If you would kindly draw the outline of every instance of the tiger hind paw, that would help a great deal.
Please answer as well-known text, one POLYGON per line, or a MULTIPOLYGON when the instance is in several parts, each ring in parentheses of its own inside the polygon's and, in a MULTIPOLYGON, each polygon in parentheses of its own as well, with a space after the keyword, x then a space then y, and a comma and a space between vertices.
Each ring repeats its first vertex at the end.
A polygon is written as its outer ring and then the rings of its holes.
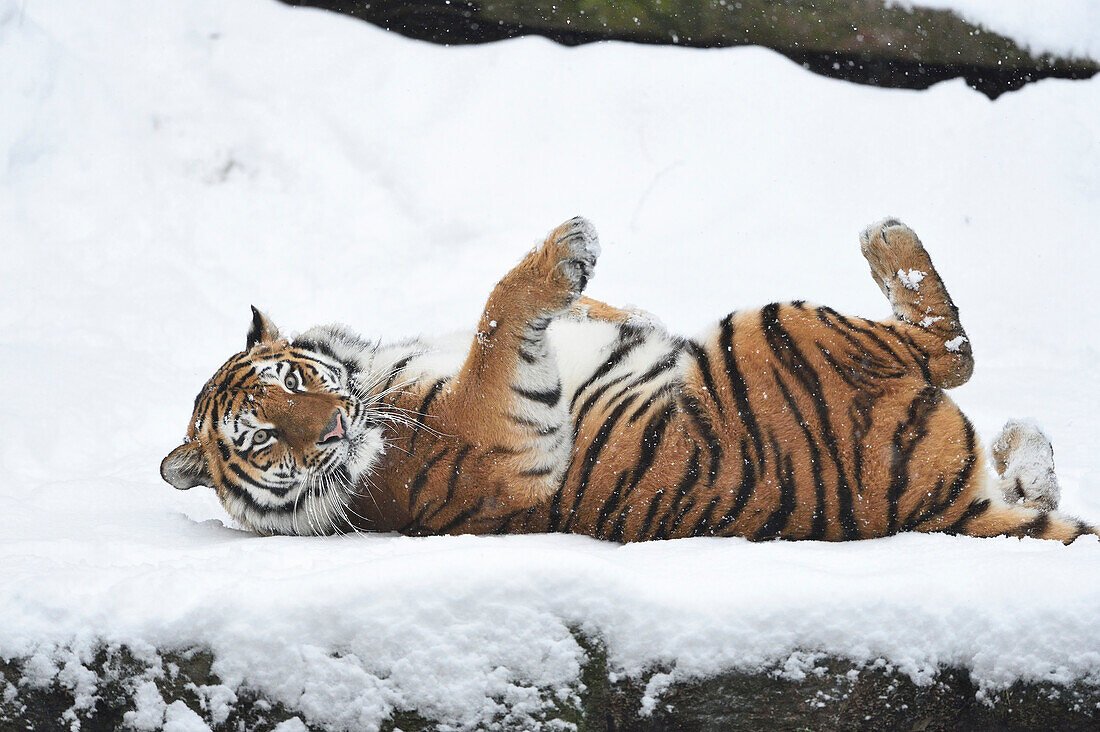
POLYGON ((1001 476, 1001 486, 1006 500, 1011 503, 1024 503, 1048 510, 1056 510, 1060 497, 1060 490, 1054 468, 1053 449, 1049 440, 1036 424, 1023 421, 1009 420, 992 444, 993 465, 1001 476))

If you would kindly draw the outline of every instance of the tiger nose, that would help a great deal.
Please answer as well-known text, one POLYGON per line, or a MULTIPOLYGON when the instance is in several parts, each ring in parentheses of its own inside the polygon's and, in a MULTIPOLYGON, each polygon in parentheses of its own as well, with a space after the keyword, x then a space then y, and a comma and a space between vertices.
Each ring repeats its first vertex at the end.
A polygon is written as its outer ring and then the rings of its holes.
POLYGON ((336 410, 324 428, 318 442, 323 445, 335 443, 345 438, 345 431, 343 419, 340 410, 336 410))

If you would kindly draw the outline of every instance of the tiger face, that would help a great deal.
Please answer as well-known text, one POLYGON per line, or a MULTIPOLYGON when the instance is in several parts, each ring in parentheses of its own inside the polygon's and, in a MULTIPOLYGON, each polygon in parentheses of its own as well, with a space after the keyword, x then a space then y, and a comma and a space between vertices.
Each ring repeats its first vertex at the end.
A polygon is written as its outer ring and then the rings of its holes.
POLYGON ((315 329, 292 343, 280 337, 275 326, 255 308, 245 350, 231 357, 205 385, 196 400, 186 442, 162 460, 161 477, 180 490, 203 484, 214 488, 230 515, 260 533, 322 534, 338 532, 348 526, 348 503, 360 481, 366 478, 384 451, 382 428, 363 399, 357 379, 360 370, 356 356, 364 350, 357 338, 337 328, 315 329))

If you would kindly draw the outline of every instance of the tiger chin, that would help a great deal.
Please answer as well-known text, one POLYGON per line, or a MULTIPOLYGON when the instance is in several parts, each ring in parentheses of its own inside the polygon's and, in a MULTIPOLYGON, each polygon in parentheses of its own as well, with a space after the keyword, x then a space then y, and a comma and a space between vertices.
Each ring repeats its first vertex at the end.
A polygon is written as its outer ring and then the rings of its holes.
POLYGON ((579 217, 556 228, 497 283, 473 335, 433 341, 370 342, 339 326, 317 327, 289 340, 255 307, 244 350, 231 357, 199 392, 185 442, 162 461, 161 475, 177 489, 211 485, 232 517, 261 534, 315 535, 375 530, 416 535, 568 532, 621 542, 701 536, 830 540, 874 538, 910 531, 986 536, 1005 535, 1071 541, 1097 529, 1057 511, 1059 492, 1050 443, 1037 426, 1011 421, 993 442, 991 466, 971 424, 944 391, 967 381, 974 369, 971 347, 951 298, 916 234, 895 219, 872 224, 859 237, 874 280, 891 304, 892 316, 875 321, 796 301, 730 313, 697 338, 671 336, 650 316, 581 297, 601 253, 596 231, 579 217))

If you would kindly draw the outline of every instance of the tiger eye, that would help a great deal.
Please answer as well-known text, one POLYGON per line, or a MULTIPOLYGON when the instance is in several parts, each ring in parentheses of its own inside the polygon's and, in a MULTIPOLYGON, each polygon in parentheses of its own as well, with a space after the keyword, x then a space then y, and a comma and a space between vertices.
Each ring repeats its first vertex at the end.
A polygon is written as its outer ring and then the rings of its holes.
POLYGON ((284 383, 287 389, 293 391, 299 388, 300 385, 297 376, 293 374, 289 374, 284 381, 284 383))
POLYGON ((253 445, 259 445, 268 441, 269 435, 266 430, 261 429, 256 431, 253 435, 253 445))

